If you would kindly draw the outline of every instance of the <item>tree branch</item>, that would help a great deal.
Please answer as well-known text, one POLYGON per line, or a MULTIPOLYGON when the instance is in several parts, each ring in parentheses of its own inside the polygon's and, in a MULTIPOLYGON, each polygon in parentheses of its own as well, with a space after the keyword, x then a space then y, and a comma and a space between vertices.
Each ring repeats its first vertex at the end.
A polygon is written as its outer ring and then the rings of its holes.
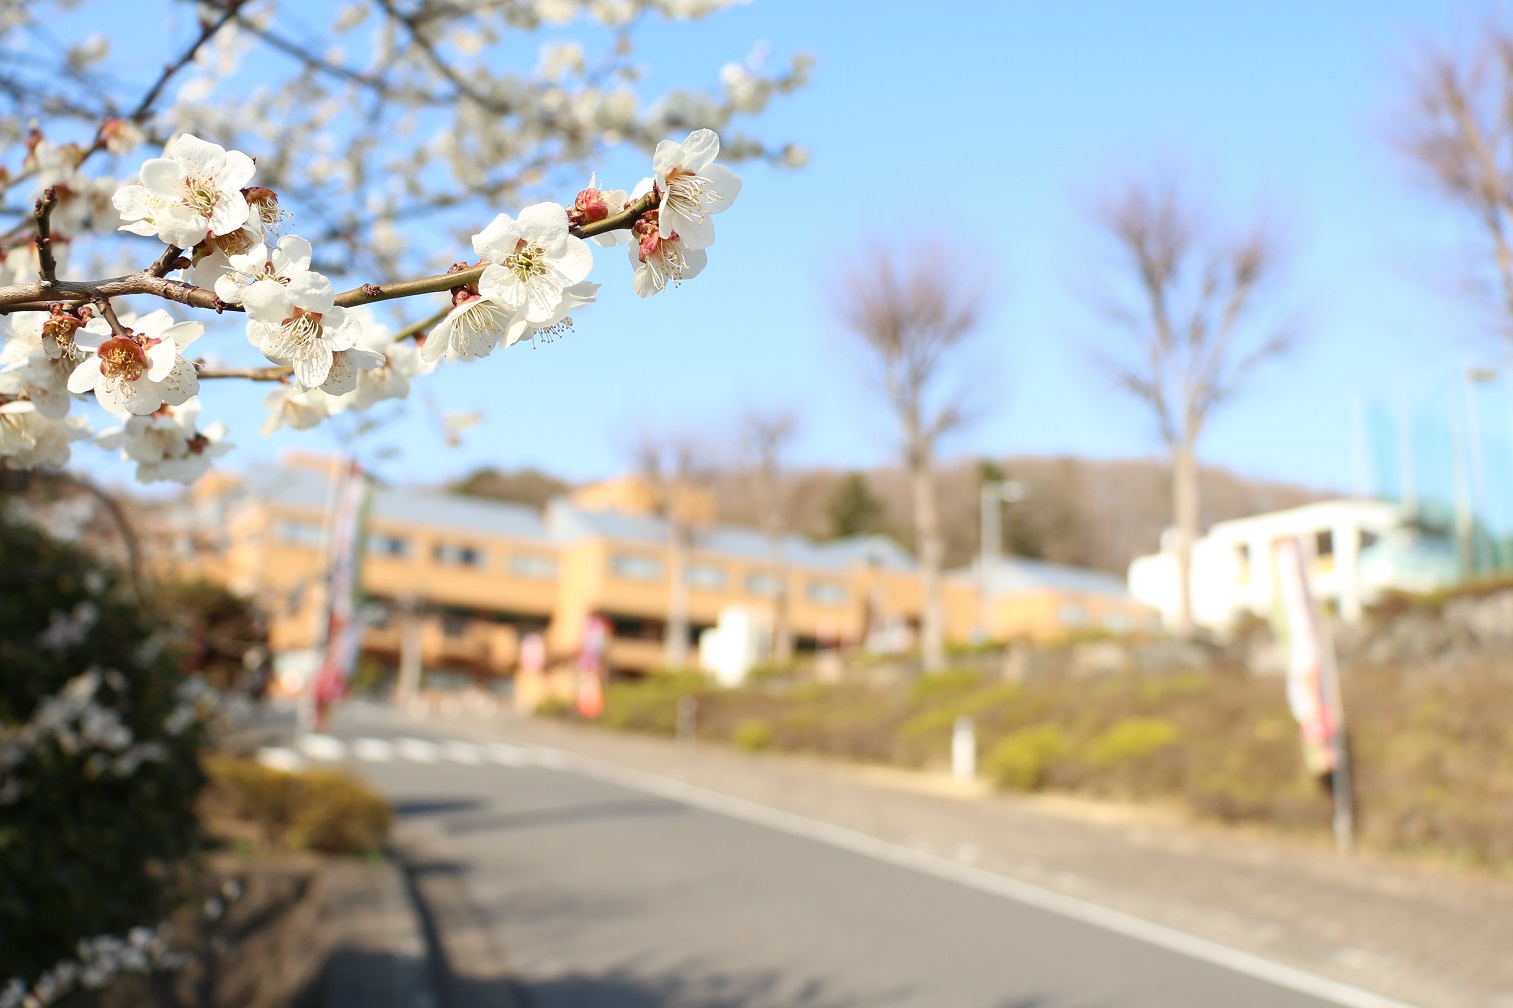
POLYGON ((203 379, 213 379, 236 378, 258 381, 281 381, 293 375, 293 366, 242 367, 242 368, 205 366, 202 361, 196 360, 198 378, 203 379))
MULTIPOLYGON (((170 247, 153 267, 133 274, 101 281, 57 281, 51 284, 33 283, 0 287, 0 315, 18 311, 47 310, 52 301, 76 303, 139 294, 148 294, 194 307, 220 312, 245 310, 241 306, 224 303, 212 291, 180 281, 166 279, 155 271, 171 269, 180 251, 170 247)), ((337 294, 335 304, 350 307, 423 294, 444 292, 477 282, 488 264, 482 264, 462 271, 379 285, 368 284, 337 294)), ((646 211, 657 205, 657 193, 653 191, 630 203, 623 211, 600 220, 569 229, 573 237, 584 238, 632 227, 646 211)))
POLYGON ((48 187, 41 198, 36 201, 34 215, 37 237, 37 246, 40 278, 42 286, 50 286, 55 283, 56 261, 52 247, 50 227, 50 217, 58 201, 56 187, 48 187))

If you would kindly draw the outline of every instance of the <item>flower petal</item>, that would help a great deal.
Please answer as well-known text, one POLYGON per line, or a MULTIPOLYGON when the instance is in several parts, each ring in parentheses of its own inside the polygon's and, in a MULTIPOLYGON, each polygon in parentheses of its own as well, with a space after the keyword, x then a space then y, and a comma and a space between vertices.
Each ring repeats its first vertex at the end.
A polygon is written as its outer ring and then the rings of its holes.
POLYGON ((181 190, 185 176, 184 167, 172 158, 154 158, 144 162, 139 173, 142 185, 150 194, 164 198, 172 198, 178 196, 181 190))
POLYGON ((67 387, 70 392, 77 393, 85 393, 96 387, 101 379, 101 363, 97 355, 90 355, 74 369, 68 380, 67 387))
POLYGON ((708 180, 711 188, 718 192, 720 198, 707 204, 705 208, 707 213, 719 213, 729 208, 741 191, 742 183, 740 176, 726 166, 719 164, 710 164, 701 171, 701 175, 708 180))

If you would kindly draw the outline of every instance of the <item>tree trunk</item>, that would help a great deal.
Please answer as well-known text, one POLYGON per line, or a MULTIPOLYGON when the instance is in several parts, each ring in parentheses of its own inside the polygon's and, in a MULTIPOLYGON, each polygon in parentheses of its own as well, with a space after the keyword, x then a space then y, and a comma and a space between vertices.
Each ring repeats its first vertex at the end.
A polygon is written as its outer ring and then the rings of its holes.
POLYGON ((938 672, 945 667, 945 647, 944 609, 942 595, 942 565, 943 549, 932 468, 928 459, 917 459, 911 463, 910 472, 914 511, 916 546, 920 565, 923 596, 920 645, 923 668, 926 673, 938 672))
POLYGON ((1175 552, 1177 571, 1177 620, 1173 629, 1180 636, 1191 637, 1195 628, 1193 614, 1191 574, 1193 546, 1199 534, 1199 498, 1198 473, 1193 439, 1189 437, 1174 447, 1172 460, 1173 494, 1175 525, 1175 552))
POLYGON ((784 666, 792 662, 793 646, 789 615, 789 572, 783 547, 782 535, 779 530, 769 528, 768 539, 769 565, 775 582, 772 603, 771 653, 770 660, 774 665, 784 666))
POLYGON ((664 643, 665 662, 669 670, 681 671, 690 668, 689 589, 687 579, 688 558, 691 551, 691 531, 680 523, 674 522, 672 532, 672 547, 670 551, 670 588, 668 617, 665 628, 664 643))

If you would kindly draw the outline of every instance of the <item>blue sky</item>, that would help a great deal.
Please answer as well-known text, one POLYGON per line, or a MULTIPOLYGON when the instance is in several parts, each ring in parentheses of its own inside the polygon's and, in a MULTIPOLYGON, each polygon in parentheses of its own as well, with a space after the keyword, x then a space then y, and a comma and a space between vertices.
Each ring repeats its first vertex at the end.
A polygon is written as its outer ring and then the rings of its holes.
MULTIPOLYGON (((742 58, 754 42, 769 42, 776 57, 807 50, 818 58, 812 85, 777 102, 752 132, 806 145, 813 160, 800 172, 746 166, 742 197, 719 221, 705 274, 646 303, 632 296, 624 249, 596 250, 602 302, 578 314, 576 330, 557 341, 443 369, 418 390, 449 409, 483 408, 487 419, 448 451, 418 414, 391 438, 407 450, 385 466, 391 476, 437 480, 477 465, 535 465, 582 480, 624 469, 636 431, 689 427, 718 436, 746 407, 797 407, 804 421, 796 462, 859 467, 890 458, 893 430, 828 307, 834 278, 870 236, 897 245, 942 240, 992 270, 992 310, 971 357, 985 416, 950 444, 946 454, 1071 453, 1102 457, 1156 454, 1155 429, 1099 375, 1082 347, 1109 337, 1083 295, 1107 260, 1084 209, 1114 179, 1160 162, 1179 162, 1224 223, 1263 209, 1285 238, 1286 268, 1273 303, 1304 322, 1306 337, 1295 355, 1263 372, 1214 423, 1201 447, 1203 458, 1246 473, 1347 490, 1370 483, 1357 403, 1370 398, 1438 403, 1468 361, 1495 361, 1503 352, 1482 316, 1453 290, 1476 234, 1418 184, 1386 141, 1405 94, 1403 67, 1420 39, 1465 37, 1483 8, 1403 0, 1227 2, 910 3, 760 0, 689 25, 647 24, 639 45, 656 87, 713 83, 723 62, 742 58)), ((204 417, 230 421, 240 448, 228 463, 331 442, 324 434, 256 437, 262 387, 207 399, 204 417)), ((1482 393, 1489 453, 1506 444, 1507 403, 1500 387, 1482 393)), ((619 156, 602 167, 630 187, 644 170, 619 156)))

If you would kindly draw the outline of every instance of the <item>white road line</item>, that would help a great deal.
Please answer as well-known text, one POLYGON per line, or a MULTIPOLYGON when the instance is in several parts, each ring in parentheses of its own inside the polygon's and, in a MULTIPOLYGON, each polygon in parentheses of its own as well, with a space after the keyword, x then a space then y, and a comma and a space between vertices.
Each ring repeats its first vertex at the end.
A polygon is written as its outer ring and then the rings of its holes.
POLYGON ((321 734, 308 734, 300 737, 297 742, 299 749, 307 756, 314 760, 330 762, 339 761, 345 757, 346 747, 342 741, 329 735, 321 734))
POLYGON ((388 741, 382 739, 365 737, 356 739, 351 746, 352 753, 358 759, 371 762, 387 762, 392 760, 394 756, 394 745, 388 741))
POLYGON ((529 766, 533 763, 528 752, 521 747, 496 742, 488 744, 487 748, 490 760, 503 766, 520 768, 529 766))
POLYGON ((308 761, 295 750, 285 747, 265 747, 258 750, 256 757, 257 762, 266 767, 287 772, 295 772, 303 769, 308 765, 308 761))
POLYGON ((471 765, 480 765, 484 760, 484 755, 481 747, 471 743, 456 741, 447 741, 443 747, 446 757, 456 763, 471 765))
POLYGON ((1072 896, 860 832, 663 777, 540 746, 529 747, 538 764, 590 776, 730 817, 815 841, 957 883, 1059 915, 1348 1008, 1416 1008, 1409 1003, 1155 923, 1072 896))
POLYGON ((402 738, 397 741, 396 750, 400 757, 416 762, 425 763, 436 763, 439 758, 439 747, 433 743, 415 738, 402 738))

